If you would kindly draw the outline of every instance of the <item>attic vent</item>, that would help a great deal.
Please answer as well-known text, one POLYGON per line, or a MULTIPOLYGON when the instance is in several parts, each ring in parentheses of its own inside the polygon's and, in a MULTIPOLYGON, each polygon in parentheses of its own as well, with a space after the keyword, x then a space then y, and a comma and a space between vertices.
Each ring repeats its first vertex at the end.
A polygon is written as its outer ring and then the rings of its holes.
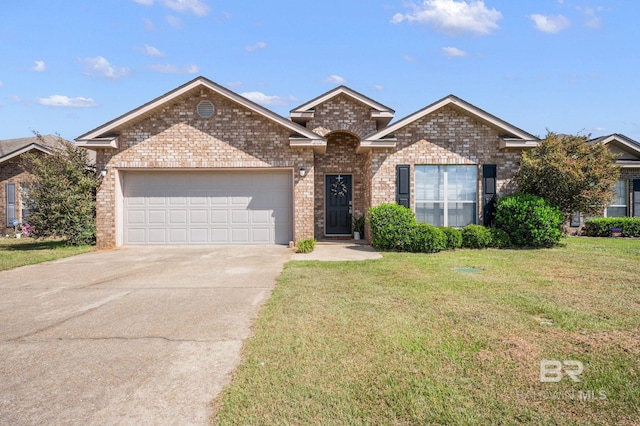
POLYGON ((197 106, 196 110, 199 116, 204 119, 207 119, 213 116, 214 112, 214 107, 213 103, 207 100, 203 101, 201 101, 197 106))

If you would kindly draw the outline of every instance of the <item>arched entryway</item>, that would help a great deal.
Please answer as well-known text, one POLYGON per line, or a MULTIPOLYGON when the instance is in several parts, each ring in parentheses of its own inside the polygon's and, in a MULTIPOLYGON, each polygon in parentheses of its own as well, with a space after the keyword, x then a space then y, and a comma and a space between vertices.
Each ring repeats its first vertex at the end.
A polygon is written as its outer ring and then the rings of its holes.
POLYGON ((366 154, 358 154, 357 149, 361 140, 358 136, 348 131, 335 131, 325 135, 327 142, 327 148, 325 154, 316 154, 314 167, 315 173, 315 239, 334 238, 351 238, 353 221, 365 214, 365 172, 366 154))

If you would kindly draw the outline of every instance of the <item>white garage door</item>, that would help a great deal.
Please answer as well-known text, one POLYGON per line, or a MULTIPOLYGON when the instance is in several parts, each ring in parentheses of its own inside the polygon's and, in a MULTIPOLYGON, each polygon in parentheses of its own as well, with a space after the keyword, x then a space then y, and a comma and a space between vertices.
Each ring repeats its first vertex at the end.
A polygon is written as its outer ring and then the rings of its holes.
POLYGON ((287 244, 292 238, 292 172, 128 172, 124 176, 124 244, 287 244))

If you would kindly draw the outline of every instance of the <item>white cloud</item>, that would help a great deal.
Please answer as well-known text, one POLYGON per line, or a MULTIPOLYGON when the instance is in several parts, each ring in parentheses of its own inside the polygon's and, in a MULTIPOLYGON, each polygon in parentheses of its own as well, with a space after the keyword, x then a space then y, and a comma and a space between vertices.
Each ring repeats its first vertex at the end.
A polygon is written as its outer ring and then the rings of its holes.
POLYGON ((534 22, 535 28, 543 32, 550 33, 557 33, 567 28, 571 25, 570 21, 562 15, 552 16, 551 15, 547 16, 539 14, 534 14, 529 16, 534 22))
POLYGON ((442 50, 443 55, 444 55, 451 58, 458 57, 465 57, 469 55, 468 53, 462 50, 455 47, 443 47, 442 50))
MULTIPOLYGON (((210 12, 210 7, 200 0, 159 0, 159 3, 175 11, 185 13, 192 13, 197 16, 205 16, 210 12)), ((153 0, 133 0, 135 3, 147 6, 153 5, 155 1, 153 0)))
POLYGON ((287 105, 297 100, 291 96, 287 97, 273 96, 267 95, 261 92, 255 91, 251 92, 244 92, 240 95, 252 101, 262 105, 269 106, 282 106, 287 105))
POLYGON ((605 132, 606 130, 606 128, 602 127, 595 127, 593 130, 597 132, 605 132))
POLYGON ((422 4, 408 3, 412 11, 406 14, 398 13, 393 16, 390 22, 396 24, 406 21, 429 25, 436 30, 453 35, 464 33, 471 33, 483 35, 489 34, 499 28, 497 22, 503 18, 502 13, 494 8, 488 9, 482 0, 463 1, 451 0, 424 0, 422 4))
POLYGON ((403 57, 404 60, 408 62, 414 63, 418 63, 418 60, 415 58, 409 55, 405 54, 403 57))
POLYGON ((586 26, 592 29, 599 29, 602 25, 602 19, 596 13, 601 12, 605 9, 603 7, 599 7, 593 8, 589 7, 582 9, 581 7, 577 7, 578 10, 583 10, 586 18, 585 22, 585 26, 586 26))
POLYGON ((145 44, 143 48, 142 49, 143 53, 147 56, 154 57, 164 57, 165 53, 154 47, 149 45, 145 44))
POLYGON ((143 18, 144 29, 147 31, 153 31, 156 29, 155 25, 151 19, 147 18, 143 18))
POLYGON ((169 74, 197 74, 200 70, 199 66, 194 64, 186 65, 180 68, 176 67, 175 65, 167 64, 156 64, 148 66, 152 71, 169 74))
POLYGON ((0 81, 0 87, 3 87, 4 85, 3 81, 0 81))
POLYGON ((261 42, 255 43, 257 44, 245 46, 245 50, 252 52, 254 51, 263 49, 267 47, 267 43, 265 42, 259 41, 261 42))
POLYGON ((226 84, 227 87, 232 88, 238 88, 244 85, 243 84, 241 81, 231 81, 226 84))
POLYGON ((167 23, 171 26, 177 29, 181 29, 183 27, 182 22, 182 20, 178 17, 172 15, 168 15, 166 18, 167 23))
POLYGON ((82 97, 70 98, 66 96, 60 95, 53 95, 46 98, 38 97, 38 103, 41 105, 57 108, 81 108, 94 107, 98 105, 93 99, 89 98, 82 97))
POLYGON ((386 88, 382 85, 375 85, 374 88, 374 90, 378 91, 382 91, 386 88))
POLYGON ((323 80, 323 82, 331 83, 336 84, 342 84, 346 83, 346 79, 343 77, 339 75, 333 74, 323 80))
POLYGON ((85 65, 85 74, 91 76, 102 76, 111 79, 116 80, 129 74, 129 69, 125 67, 115 67, 105 58, 101 56, 98 56, 94 58, 85 58, 81 60, 85 65))
POLYGON ((46 65, 44 61, 35 61, 35 63, 34 67, 31 68, 32 71, 39 72, 43 72, 47 70, 46 65))

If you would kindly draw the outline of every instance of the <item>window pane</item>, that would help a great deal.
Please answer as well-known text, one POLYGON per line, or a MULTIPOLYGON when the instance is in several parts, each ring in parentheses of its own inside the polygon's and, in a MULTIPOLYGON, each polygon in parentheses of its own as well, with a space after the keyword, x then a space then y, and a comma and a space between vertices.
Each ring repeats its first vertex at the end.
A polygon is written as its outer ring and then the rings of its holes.
POLYGON ((615 185, 615 191, 616 195, 612 205, 621 206, 627 206, 627 180, 619 180, 615 185))
POLYGON ((444 199, 443 195, 444 193, 444 166, 416 166, 416 179, 415 188, 417 201, 440 201, 444 199))
POLYGON ((476 221, 476 203, 448 203, 448 226, 455 227, 463 227, 470 224, 474 224, 476 221))
POLYGON ((608 207, 607 210, 607 217, 623 217, 627 216, 627 208, 625 207, 608 207))
POLYGON ((444 226, 444 203, 434 203, 416 202, 416 217, 419 222, 425 222, 432 225, 437 226, 444 226))
POLYGON ((477 197, 477 170, 476 166, 448 166, 447 170, 448 178, 447 199, 453 201, 470 201, 475 202, 477 197))

